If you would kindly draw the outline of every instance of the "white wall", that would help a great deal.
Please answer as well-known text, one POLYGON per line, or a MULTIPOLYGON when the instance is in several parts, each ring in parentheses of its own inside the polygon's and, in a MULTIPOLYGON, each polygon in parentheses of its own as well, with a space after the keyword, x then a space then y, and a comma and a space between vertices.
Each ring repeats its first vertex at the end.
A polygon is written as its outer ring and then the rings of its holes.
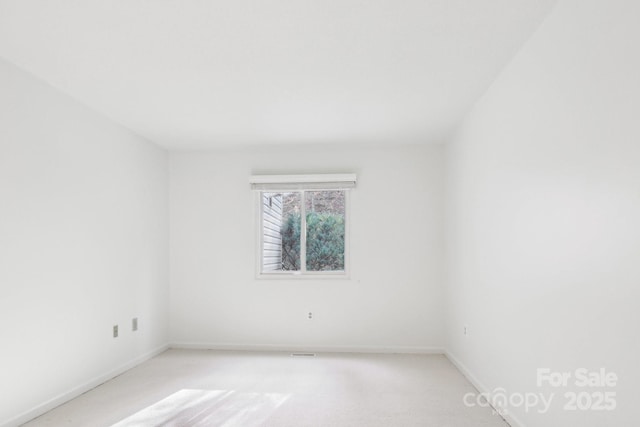
POLYGON ((196 347, 424 351, 443 347, 442 274, 442 146, 371 149, 328 147, 305 148, 278 147, 256 150, 171 153, 171 343, 196 347), (357 172, 359 186, 351 193, 351 278, 347 280, 255 280, 256 234, 254 195, 249 188, 248 179, 251 174, 282 173, 334 173, 357 172), (305 314, 314 311, 315 319, 308 322, 305 314))
POLYGON ((0 246, 0 424, 14 425, 110 376, 166 344, 168 327, 168 159, 165 151, 117 126, 11 65, 0 60, 0 246), (140 330, 135 334, 130 331, 131 319, 138 316, 140 330), (112 338, 113 324, 120 324, 120 338, 112 338))
MULTIPOLYGON (((616 0, 563 0, 468 116, 455 139, 446 149, 446 224, 448 352, 484 387, 491 390, 501 386, 509 392, 540 392, 557 394, 548 415, 507 408, 525 426, 629 426, 638 424, 637 387, 639 383, 640 342, 636 329, 640 323, 640 100, 639 2, 616 0), (577 368, 599 369, 603 367, 618 374, 617 399, 616 411, 563 411, 566 389, 536 388, 536 368, 573 372, 577 368), (469 327, 468 337, 463 337, 463 324, 469 327)), ((592 393, 603 389, 572 389, 592 393)))

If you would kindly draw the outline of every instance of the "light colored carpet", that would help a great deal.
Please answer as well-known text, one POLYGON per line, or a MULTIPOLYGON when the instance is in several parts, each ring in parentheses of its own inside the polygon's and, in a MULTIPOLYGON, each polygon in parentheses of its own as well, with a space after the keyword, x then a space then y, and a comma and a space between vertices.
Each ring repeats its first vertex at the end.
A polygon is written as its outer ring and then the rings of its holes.
POLYGON ((289 353, 186 350, 170 350, 26 424, 30 427, 51 426, 141 426, 271 426, 275 427, 330 426, 363 426, 506 427, 506 423, 489 408, 467 407, 463 404, 463 395, 476 390, 445 357, 440 355, 410 355, 318 353, 316 357, 292 357, 289 353))

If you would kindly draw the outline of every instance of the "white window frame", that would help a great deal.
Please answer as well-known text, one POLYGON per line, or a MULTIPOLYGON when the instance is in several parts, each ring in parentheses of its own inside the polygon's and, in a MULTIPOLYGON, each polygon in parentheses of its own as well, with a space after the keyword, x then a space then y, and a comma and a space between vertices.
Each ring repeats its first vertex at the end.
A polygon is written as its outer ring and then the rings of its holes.
POLYGON ((325 174, 321 175, 259 175, 251 177, 250 184, 255 193, 256 225, 255 235, 257 239, 256 264, 256 278, 264 279, 349 279, 350 265, 350 189, 355 188, 356 178, 355 174, 325 174), (343 191, 345 196, 345 228, 344 271, 306 271, 306 206, 304 195, 305 191, 328 191, 331 190, 343 191), (264 242, 262 234, 263 220, 262 196, 264 192, 274 193, 283 192, 300 192, 301 196, 300 271, 288 271, 262 272, 262 266, 263 246, 264 242))

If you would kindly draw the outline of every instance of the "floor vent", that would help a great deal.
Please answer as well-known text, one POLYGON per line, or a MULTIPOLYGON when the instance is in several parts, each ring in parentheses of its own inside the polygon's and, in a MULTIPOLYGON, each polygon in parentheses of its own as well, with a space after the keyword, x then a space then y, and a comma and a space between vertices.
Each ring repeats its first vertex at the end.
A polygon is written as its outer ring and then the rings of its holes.
POLYGON ((314 353, 291 353, 291 356, 294 357, 314 357, 317 355, 314 353))

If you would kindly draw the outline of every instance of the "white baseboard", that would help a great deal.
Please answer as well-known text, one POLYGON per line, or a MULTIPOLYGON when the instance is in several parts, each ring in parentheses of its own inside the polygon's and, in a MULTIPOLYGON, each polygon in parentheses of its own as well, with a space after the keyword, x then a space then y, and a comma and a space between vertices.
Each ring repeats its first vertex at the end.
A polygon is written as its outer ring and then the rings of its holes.
MULTIPOLYGON (((491 390, 486 387, 471 371, 454 356, 449 351, 445 351, 445 355, 449 360, 467 379, 480 393, 490 393, 491 390)), ((502 413, 502 418, 512 427, 525 427, 524 423, 512 414, 504 411, 500 412, 500 410, 505 408, 492 408, 499 413, 502 413)))
POLYGON ((439 347, 405 346, 337 346, 315 345, 273 344, 220 343, 182 342, 175 342, 170 344, 170 348, 183 349, 216 350, 251 351, 303 352, 334 353, 372 353, 395 354, 445 354, 444 349, 439 347))
POLYGON ((114 369, 96 377, 85 383, 77 386, 66 392, 54 397, 49 400, 6 421, 0 425, 0 427, 15 427, 25 423, 35 418, 96 387, 163 352, 169 348, 169 345, 165 344, 126 363, 114 369))

